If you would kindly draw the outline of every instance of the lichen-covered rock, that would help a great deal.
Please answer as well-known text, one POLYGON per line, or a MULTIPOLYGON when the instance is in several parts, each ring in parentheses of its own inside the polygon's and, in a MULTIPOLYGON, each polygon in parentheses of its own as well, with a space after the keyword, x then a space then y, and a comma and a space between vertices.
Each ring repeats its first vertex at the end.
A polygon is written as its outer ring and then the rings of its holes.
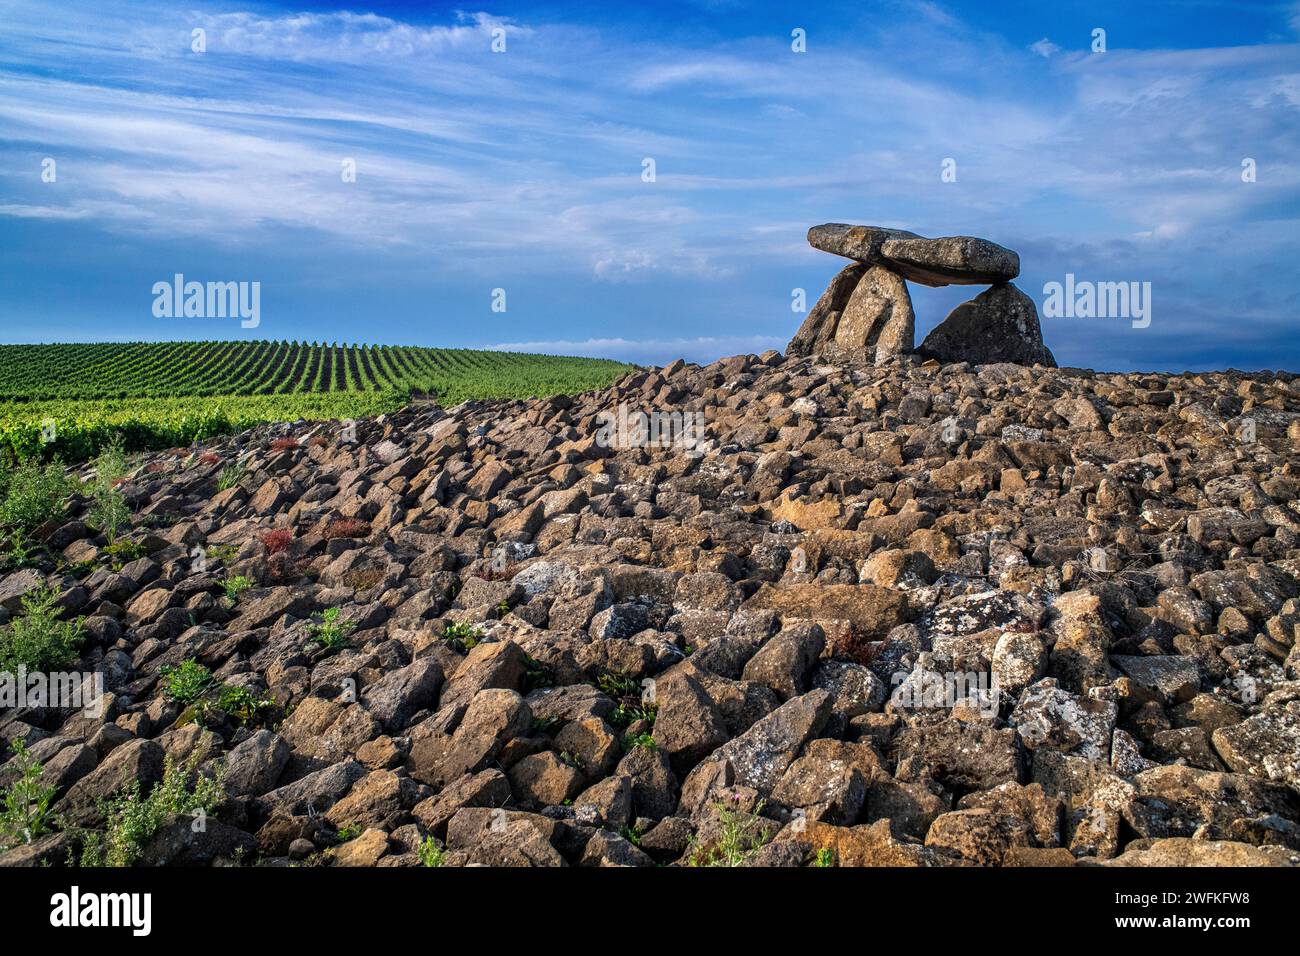
POLYGON ((1239 842, 1198 840, 1187 838, 1167 838, 1167 839, 1135 841, 1125 853, 1107 862, 1110 866, 1175 867, 1207 867, 1300 866, 1300 852, 1277 846, 1258 847, 1239 842))
POLYGON ((894 745, 899 764, 907 762, 924 768, 937 780, 950 788, 966 790, 984 790, 1006 782, 1019 782, 1023 775, 1023 763, 1015 731, 1011 729, 995 729, 982 722, 970 722, 950 717, 934 723, 920 723, 907 727, 899 733, 894 745))
POLYGON ((732 781, 768 795, 797 757, 804 744, 815 737, 830 716, 831 696, 823 690, 815 690, 790 700, 756 723, 742 734, 716 750, 702 763, 695 768, 683 784, 683 800, 702 789, 707 793, 708 787, 702 785, 723 765, 728 766, 732 781))
POLYGON ((1232 770, 1282 782, 1300 793, 1300 700, 1293 700, 1285 705, 1270 707, 1239 723, 1213 730, 1212 741, 1215 751, 1232 770))
POLYGON ((1079 755, 1092 760, 1109 761, 1110 744, 1118 713, 1118 707, 1114 702, 1076 696, 1060 688, 1054 679, 1046 678, 1029 687, 1021 697, 1009 719, 1023 745, 1031 750, 1045 747, 1079 755))

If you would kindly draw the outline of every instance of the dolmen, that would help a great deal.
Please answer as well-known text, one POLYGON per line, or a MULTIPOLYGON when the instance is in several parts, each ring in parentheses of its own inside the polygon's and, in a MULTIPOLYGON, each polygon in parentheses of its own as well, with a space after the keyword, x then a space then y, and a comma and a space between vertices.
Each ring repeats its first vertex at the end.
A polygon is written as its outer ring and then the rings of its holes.
POLYGON ((946 364, 966 361, 976 365, 1002 362, 1057 367, 1054 357, 1043 341, 1035 302, 1011 282, 1021 271, 1018 254, 987 239, 967 236, 928 238, 904 230, 829 222, 809 229, 808 241, 814 248, 853 260, 829 284, 788 346, 787 355, 824 357, 831 360, 881 363, 913 353, 946 364), (989 285, 987 289, 955 309, 915 348, 915 316, 906 284, 908 280, 934 287, 950 285, 989 285))

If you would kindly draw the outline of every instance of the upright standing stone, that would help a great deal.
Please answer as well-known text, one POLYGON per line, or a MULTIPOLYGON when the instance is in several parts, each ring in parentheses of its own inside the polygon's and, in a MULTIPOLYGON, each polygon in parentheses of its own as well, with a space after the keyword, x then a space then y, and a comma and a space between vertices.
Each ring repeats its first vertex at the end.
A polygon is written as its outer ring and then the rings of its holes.
POLYGON ((805 356, 821 353, 834 337, 841 315, 862 275, 867 271, 867 266, 855 261, 837 273, 821 296, 788 346, 787 353, 796 356, 805 356))
POLYGON ((878 363, 899 355, 911 353, 914 343, 914 313, 904 279, 881 266, 872 266, 862 276, 845 306, 836 328, 831 353, 833 357, 873 360, 878 363))
POLYGON ((935 359, 945 364, 965 361, 975 365, 1002 363, 1056 367, 1056 361, 1043 342, 1036 307, 1032 299, 1011 283, 996 285, 957 307, 925 339, 918 350, 923 357, 935 359))

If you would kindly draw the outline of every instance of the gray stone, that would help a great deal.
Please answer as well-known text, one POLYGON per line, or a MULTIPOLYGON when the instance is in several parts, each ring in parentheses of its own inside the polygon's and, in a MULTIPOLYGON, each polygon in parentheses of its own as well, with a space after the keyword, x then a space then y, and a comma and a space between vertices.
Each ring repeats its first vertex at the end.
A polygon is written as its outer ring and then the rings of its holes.
POLYGON ((278 812, 288 815, 316 814, 323 813, 344 796, 356 781, 367 776, 367 771, 359 762, 349 759, 317 771, 268 793, 261 800, 268 813, 278 812))
POLYGON ((809 313, 787 348, 787 354, 794 356, 804 356, 823 353, 833 341, 840 317, 858 284, 868 267, 860 263, 853 263, 837 273, 809 313))
POLYGON ((92 772, 78 781, 55 806, 55 812, 64 816, 72 825, 95 826, 103 821, 103 801, 136 783, 140 785, 142 793, 147 793, 151 786, 162 779, 164 766, 164 750, 157 742, 150 740, 134 740, 117 748, 92 772))
POLYGON ((1110 660, 1138 685, 1160 696, 1166 703, 1175 704, 1190 700, 1197 694, 1200 682, 1199 668, 1195 658, 1184 656, 1156 656, 1152 657, 1121 655, 1113 655, 1110 660))
POLYGON ((896 274, 880 266, 873 266, 864 273, 847 302, 836 326, 831 346, 827 351, 828 357, 875 361, 879 363, 891 357, 909 354, 913 351, 915 316, 905 282, 896 274))
POLYGON ((871 226, 830 223, 812 227, 808 233, 808 242, 815 248, 864 263, 882 265, 907 279, 931 286, 943 286, 951 284, 990 284, 1009 281, 1019 274, 1019 258, 1016 253, 988 240, 969 236, 926 238, 907 231, 871 226))
POLYGON ((443 678, 442 667, 432 658, 422 658, 405 667, 390 673, 365 689, 361 699, 370 713, 387 732, 394 733, 404 729, 412 717, 421 709, 434 707, 443 678))
POLYGON ((8 575, 0 579, 0 606, 11 614, 18 614, 21 610, 22 598, 27 594, 45 585, 45 576, 35 569, 24 569, 8 575))
POLYGON ((256 840, 249 833, 211 818, 205 820, 203 828, 195 830, 193 818, 187 815, 171 815, 141 849, 140 862, 146 866, 186 866, 209 865, 218 860, 230 862, 252 857, 257 848, 256 840))
POLYGON ((841 715, 847 720, 862 714, 880 710, 887 696, 884 684, 864 665, 838 660, 822 660, 811 675, 812 687, 826 690, 832 694, 834 713, 841 715))
POLYGON ((816 354, 835 360, 880 362, 892 357, 911 353, 914 345, 915 316, 905 282, 896 274, 879 265, 864 269, 860 266, 850 266, 837 275, 803 324, 788 348, 791 354, 816 354))
POLYGON ((1109 761, 1111 738, 1114 731, 1119 707, 1113 702, 1078 696, 1061 689, 1055 679, 1047 678, 1037 682, 1026 690, 1009 718, 1009 722, 1016 730, 1018 738, 1027 749, 1045 748, 1078 755, 1092 760, 1109 761))
POLYGON ((828 223, 809 228, 807 236, 809 244, 822 251, 867 263, 880 262, 881 248, 886 241, 922 238, 915 234, 904 230, 838 223, 828 223))
POLYGON ((747 662, 742 674, 744 680, 758 682, 769 686, 785 701, 807 691, 808 677, 825 646, 825 634, 818 624, 801 623, 787 628, 771 639, 747 662))
POLYGON ((1237 724, 1215 730, 1211 737, 1214 748, 1227 765, 1235 771, 1281 782, 1300 792, 1300 701, 1293 701, 1285 706, 1271 707, 1237 724))
POLYGON ((261 796, 274 786, 288 761, 291 753, 289 746, 281 736, 265 729, 258 731, 231 750, 226 759, 226 771, 223 779, 226 791, 233 796, 261 796))
POLYGON ((816 737, 831 714, 831 695, 824 690, 813 690, 807 694, 791 699, 752 726, 747 731, 716 750, 710 757, 694 769, 683 786, 683 801, 698 796, 706 796, 709 788, 705 786, 703 795, 695 793, 699 783, 718 770, 719 765, 729 764, 734 772, 734 781, 741 785, 751 787, 765 795, 769 793, 796 758, 806 742, 816 737))
POLYGON ((668 757, 676 773, 684 774, 729 739, 726 727, 718 710, 699 683, 685 669, 675 669, 655 682, 658 707, 653 733, 656 745, 668 757))
POLYGON ((1032 299, 1011 283, 994 286, 969 301, 957 306, 942 323, 930 332, 917 350, 924 358, 931 358, 946 364, 966 362, 976 365, 1007 363, 1056 367, 1056 361, 1043 342, 1037 309, 1032 299))
POLYGON ((929 239, 919 237, 886 239, 880 246, 880 254, 889 267, 907 279, 931 286, 945 286, 951 284, 991 284, 1010 281, 1019 274, 1020 265, 1017 253, 988 240, 965 236, 929 239))

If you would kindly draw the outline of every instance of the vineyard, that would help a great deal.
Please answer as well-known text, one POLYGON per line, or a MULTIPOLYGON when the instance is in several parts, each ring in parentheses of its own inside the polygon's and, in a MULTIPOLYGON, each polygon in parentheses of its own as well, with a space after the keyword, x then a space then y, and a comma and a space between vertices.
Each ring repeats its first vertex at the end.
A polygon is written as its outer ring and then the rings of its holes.
POLYGON ((348 346, 269 341, 237 342, 202 342, 0 345, 0 446, 21 457, 41 452, 75 460, 90 456, 112 435, 119 432, 131 449, 171 447, 270 421, 355 418, 395 410, 414 397, 429 397, 446 406, 477 398, 523 398, 578 392, 608 385, 629 367, 609 360, 499 352, 398 346, 348 346))

